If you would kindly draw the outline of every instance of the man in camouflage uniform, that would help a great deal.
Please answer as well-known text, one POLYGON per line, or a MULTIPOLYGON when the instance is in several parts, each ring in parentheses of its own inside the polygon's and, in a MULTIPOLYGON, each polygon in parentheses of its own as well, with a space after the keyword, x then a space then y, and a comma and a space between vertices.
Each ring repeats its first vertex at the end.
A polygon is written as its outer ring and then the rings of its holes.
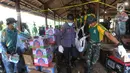
POLYGON ((92 73, 92 69, 94 64, 96 63, 99 58, 100 52, 100 47, 101 49, 100 44, 100 43, 103 39, 104 34, 105 35, 118 46, 119 45, 119 41, 108 32, 107 29, 106 29, 100 24, 95 21, 97 20, 95 16, 96 15, 90 14, 89 15, 88 13, 86 21, 88 25, 89 23, 89 27, 90 39, 87 47, 85 56, 86 56, 85 72, 83 73, 92 73))

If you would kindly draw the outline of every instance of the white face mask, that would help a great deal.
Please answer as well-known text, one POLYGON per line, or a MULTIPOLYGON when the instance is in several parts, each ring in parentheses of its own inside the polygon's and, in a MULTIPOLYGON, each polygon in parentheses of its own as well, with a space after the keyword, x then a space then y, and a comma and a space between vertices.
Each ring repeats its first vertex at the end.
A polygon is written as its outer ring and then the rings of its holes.
POLYGON ((124 11, 123 10, 119 10, 120 13, 124 11))
POLYGON ((17 24, 15 23, 13 25, 15 29, 17 26, 17 24))
POLYGON ((69 26, 72 26, 74 24, 72 23, 68 23, 69 26))

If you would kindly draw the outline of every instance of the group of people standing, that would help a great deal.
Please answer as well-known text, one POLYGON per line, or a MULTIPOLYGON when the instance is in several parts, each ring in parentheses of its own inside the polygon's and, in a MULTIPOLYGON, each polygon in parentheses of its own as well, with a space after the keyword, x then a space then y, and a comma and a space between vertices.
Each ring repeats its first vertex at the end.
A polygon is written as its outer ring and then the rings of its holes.
POLYGON ((93 65, 98 61, 100 53, 101 45, 102 40, 103 42, 103 37, 106 36, 107 36, 107 38, 111 40, 118 48, 119 49, 117 49, 120 55, 123 56, 126 52, 126 51, 122 44, 103 26, 99 23, 96 21, 98 20, 94 14, 88 14, 85 16, 81 16, 83 17, 82 20, 77 19, 77 23, 78 29, 75 29, 76 25, 74 22, 74 18, 73 14, 68 14, 67 16, 67 20, 63 25, 61 28, 60 33, 58 35, 60 39, 58 42, 57 40, 58 50, 60 53, 63 53, 65 61, 67 72, 68 73, 72 73, 71 68, 73 64, 73 63, 76 59, 79 54, 78 48, 79 49, 85 48, 83 49, 85 50, 81 51, 85 53, 85 60, 84 73, 92 73, 93 65), (76 40, 80 43, 79 44, 83 43, 84 40, 79 40, 85 37, 88 36, 89 36, 87 40, 86 38, 85 41, 88 43, 83 47, 79 47, 75 46, 77 45, 75 40, 76 40), (78 30, 82 29, 82 34, 85 34, 83 35, 79 35, 81 34, 77 35, 81 37, 80 38, 76 38, 76 34, 80 32, 78 30))
MULTIPOLYGON (((67 17, 67 21, 60 27, 56 26, 55 30, 55 34, 57 49, 57 51, 63 55, 67 71, 67 73, 72 73, 71 68, 74 63, 74 62, 79 56, 79 52, 83 52, 85 57, 85 60, 84 73, 92 73, 93 66, 97 61, 99 58, 101 46, 101 42, 103 41, 103 36, 107 36, 112 42, 114 42, 118 49, 117 49, 119 53, 122 57, 124 56, 126 52, 124 48, 120 42, 103 26, 96 21, 98 20, 94 14, 87 14, 84 16, 77 16, 80 18, 75 20, 73 14, 68 14, 67 17), (83 41, 88 42, 84 44, 86 45, 84 46, 82 46, 83 41), (83 51, 79 51, 79 49, 83 49, 83 51), (76 34, 77 34, 78 37, 76 38, 76 34), (84 37, 84 40, 80 40, 83 39, 84 37), (76 43, 77 42, 79 43, 77 44, 76 43), (76 25, 75 23, 76 20, 76 25), (81 33, 80 31, 81 29, 81 33), (74 40, 78 40, 76 41, 74 40), (79 46, 77 47, 77 45, 79 46)), ((18 22, 13 18, 9 18, 6 20, 7 24, 7 28, 3 30, 1 37, 1 45, 3 46, 2 53, 2 60, 4 64, 6 72, 9 73, 22 73, 22 68, 20 68, 23 61, 22 57, 22 53, 21 49, 18 48, 21 46, 17 46, 17 40, 19 39, 16 39, 18 35, 18 34, 22 34, 22 32, 17 30, 16 26, 17 26, 16 22, 18 22), (18 63, 13 63, 8 61, 7 58, 13 57, 13 56, 17 54, 20 58, 18 63)), ((121 17, 123 19, 117 19, 120 27, 119 28, 123 29, 125 22, 124 24, 125 19, 128 19, 125 17, 121 17)), ((36 35, 37 31, 36 27, 35 29, 35 23, 34 26, 34 35, 36 35)), ((41 35, 45 33, 45 31, 41 31, 40 33, 41 35)), ((122 31, 120 31, 120 34, 125 33, 122 31)), ((43 30, 46 28, 41 28, 39 29, 43 30)), ((117 18, 119 18, 121 16, 117 16, 117 18)), ((125 15, 124 13, 121 14, 125 15)), ((58 72, 60 73, 59 69, 58 72)), ((26 38, 28 38, 27 36, 26 38)), ((25 46, 24 48, 26 48, 25 46)))

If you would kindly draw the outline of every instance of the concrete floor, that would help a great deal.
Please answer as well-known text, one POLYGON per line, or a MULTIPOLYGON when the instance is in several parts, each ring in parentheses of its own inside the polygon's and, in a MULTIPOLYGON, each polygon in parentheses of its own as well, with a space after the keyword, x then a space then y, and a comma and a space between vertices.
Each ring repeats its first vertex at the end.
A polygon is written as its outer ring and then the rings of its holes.
MULTIPOLYGON (((94 65, 93 72, 91 73, 108 73, 104 70, 106 69, 98 62, 94 65)), ((77 63, 76 67, 74 68, 72 68, 72 73, 84 73, 84 71, 83 64, 81 63, 77 63)), ((61 69, 61 73, 67 73, 65 67, 62 67, 61 69)))

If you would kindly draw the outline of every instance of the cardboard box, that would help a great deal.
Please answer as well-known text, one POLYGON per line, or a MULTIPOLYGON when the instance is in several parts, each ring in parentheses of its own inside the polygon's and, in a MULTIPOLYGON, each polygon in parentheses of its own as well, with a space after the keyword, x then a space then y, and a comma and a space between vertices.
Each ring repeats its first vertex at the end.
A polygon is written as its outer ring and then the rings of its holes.
POLYGON ((26 69, 28 73, 29 73, 33 70, 36 70, 36 67, 33 65, 26 65, 26 69))
POLYGON ((33 70, 28 73, 42 73, 44 72, 35 71, 37 70, 33 70))
POLYGON ((33 65, 33 60, 31 55, 27 55, 23 54, 23 57, 26 65, 33 65))
POLYGON ((57 73, 57 70, 56 65, 57 64, 53 63, 49 66, 51 67, 43 67, 42 71, 46 73, 57 73))
POLYGON ((55 44, 55 36, 48 36, 49 44, 55 44))
POLYGON ((53 55, 52 48, 50 47, 46 47, 48 48, 41 48, 33 49, 34 63, 35 66, 43 66, 48 67, 52 61, 53 57, 53 55))
POLYGON ((48 58, 37 58, 35 59, 34 60, 34 65, 36 66, 40 66, 49 67, 51 63, 51 61, 50 63, 48 58))
POLYGON ((31 50, 33 51, 33 54, 34 58, 38 58, 41 57, 46 58, 53 53, 53 51, 51 47, 47 47, 49 48, 39 48, 31 50))
POLYGON ((35 70, 37 68, 33 65, 25 65, 27 66, 29 70, 35 70))
POLYGON ((38 38, 33 39, 29 41, 30 48, 39 48, 44 46, 43 38, 42 37, 38 37, 38 38))
POLYGON ((51 44, 49 44, 49 39, 48 35, 47 35, 43 37, 39 37, 34 39, 29 40, 29 44, 30 48, 40 48, 47 47, 51 44))
POLYGON ((49 28, 51 29, 46 30, 46 35, 54 35, 55 33, 54 29, 53 28, 49 28))
POLYGON ((49 44, 49 40, 47 36, 45 36, 44 40, 43 38, 44 46, 48 46, 49 44))

